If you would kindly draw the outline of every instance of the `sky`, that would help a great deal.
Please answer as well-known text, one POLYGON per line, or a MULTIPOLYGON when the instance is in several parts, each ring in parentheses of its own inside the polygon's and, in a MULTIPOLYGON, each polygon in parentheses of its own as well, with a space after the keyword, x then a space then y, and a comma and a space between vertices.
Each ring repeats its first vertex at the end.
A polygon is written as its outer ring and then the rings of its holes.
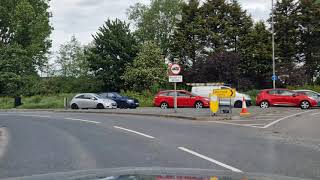
MULTIPOLYGON (((58 50, 60 45, 70 40, 73 34, 82 44, 87 44, 92 41, 92 36, 98 29, 108 18, 113 19, 118 18, 122 20, 127 20, 126 10, 132 5, 138 2, 148 4, 149 0, 51 0, 50 5, 50 10, 53 16, 51 19, 52 26, 55 28, 51 36, 53 42, 53 46, 51 50, 54 54, 58 50)), ((260 20, 266 20, 270 12, 271 6, 271 0, 238 0, 242 7, 248 11, 255 21, 260 20)))

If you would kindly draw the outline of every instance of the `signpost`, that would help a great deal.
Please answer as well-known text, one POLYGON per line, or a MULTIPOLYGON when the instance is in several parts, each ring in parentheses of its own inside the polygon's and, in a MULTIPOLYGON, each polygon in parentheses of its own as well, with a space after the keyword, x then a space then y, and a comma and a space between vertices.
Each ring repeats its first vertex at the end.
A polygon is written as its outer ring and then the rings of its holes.
POLYGON ((213 95, 214 95, 219 98, 219 105, 220 103, 220 99, 227 98, 229 98, 230 102, 229 106, 229 110, 228 112, 232 114, 232 111, 231 98, 235 98, 236 94, 236 89, 216 89, 218 90, 213 90, 213 95))
POLYGON ((176 84, 177 82, 181 82, 183 81, 183 77, 180 75, 179 75, 181 71, 181 69, 180 65, 176 64, 171 64, 169 67, 169 82, 173 82, 174 84, 174 111, 177 112, 177 97, 176 84))

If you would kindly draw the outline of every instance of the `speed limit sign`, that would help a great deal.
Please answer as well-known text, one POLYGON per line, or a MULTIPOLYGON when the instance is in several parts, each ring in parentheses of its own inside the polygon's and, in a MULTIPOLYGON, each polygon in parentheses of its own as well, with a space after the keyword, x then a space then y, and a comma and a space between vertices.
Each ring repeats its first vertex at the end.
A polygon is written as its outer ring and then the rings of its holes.
POLYGON ((173 75, 177 75, 180 74, 181 70, 181 69, 180 65, 176 64, 172 64, 170 67, 170 70, 173 75))

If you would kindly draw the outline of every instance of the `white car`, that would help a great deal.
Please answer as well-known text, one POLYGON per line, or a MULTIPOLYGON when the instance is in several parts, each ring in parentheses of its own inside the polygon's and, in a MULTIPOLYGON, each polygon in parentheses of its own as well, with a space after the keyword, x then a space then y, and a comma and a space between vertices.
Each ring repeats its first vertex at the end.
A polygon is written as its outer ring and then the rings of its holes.
POLYGON ((112 109, 116 109, 117 107, 117 103, 114 101, 110 99, 100 97, 99 95, 92 93, 86 93, 82 94, 78 94, 71 100, 70 105, 72 109, 106 109, 104 108, 112 109))
MULTIPOLYGON (((230 87, 226 86, 194 86, 196 87, 192 87, 192 93, 196 94, 203 97, 209 97, 209 94, 213 92, 213 90, 220 89, 231 89, 230 87)), ((236 93, 235 98, 231 98, 231 104, 233 107, 237 108, 241 108, 242 106, 243 97, 245 98, 247 106, 251 106, 252 104, 251 97, 248 95, 237 92, 236 93)), ((230 99, 228 98, 224 98, 226 99, 220 99, 220 105, 227 106, 229 106, 230 104, 230 99)))

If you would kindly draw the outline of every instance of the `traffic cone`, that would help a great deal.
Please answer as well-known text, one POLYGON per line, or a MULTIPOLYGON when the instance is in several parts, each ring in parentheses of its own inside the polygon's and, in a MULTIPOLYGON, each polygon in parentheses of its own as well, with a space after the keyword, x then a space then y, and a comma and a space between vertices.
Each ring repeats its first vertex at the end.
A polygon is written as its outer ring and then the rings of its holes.
POLYGON ((240 116, 246 116, 250 115, 250 114, 247 109, 245 97, 243 97, 242 106, 242 112, 241 110, 240 116))

